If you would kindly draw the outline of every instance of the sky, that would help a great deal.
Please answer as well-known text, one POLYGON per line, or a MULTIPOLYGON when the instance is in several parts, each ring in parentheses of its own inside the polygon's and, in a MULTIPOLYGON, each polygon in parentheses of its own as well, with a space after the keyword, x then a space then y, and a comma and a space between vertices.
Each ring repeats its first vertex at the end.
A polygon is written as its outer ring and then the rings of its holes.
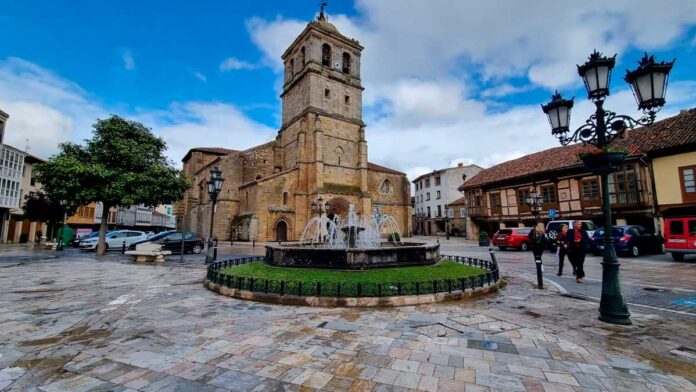
MULTIPOLYGON (((696 0, 533 1, 385 0, 329 0, 327 15, 343 35, 359 40, 365 48, 362 55, 363 110, 370 161, 404 171, 411 179, 433 170, 470 162, 484 167, 557 145, 541 107, 556 89, 576 101, 570 125, 580 126, 593 110, 576 69, 594 49, 618 58, 605 108, 638 117, 636 102, 623 78, 626 69, 633 69, 646 50, 661 60, 678 59, 671 74, 666 105, 657 118, 669 117, 696 105, 696 0)), ((0 109, 10 114, 4 142, 45 159, 57 152, 60 142, 79 142, 89 137, 94 120, 114 114, 144 123, 168 143, 167 155, 177 166, 188 149, 203 146, 245 149, 274 139, 281 121, 282 53, 319 10, 319 0, 213 1, 154 0, 148 1, 0 1, 0 109)))

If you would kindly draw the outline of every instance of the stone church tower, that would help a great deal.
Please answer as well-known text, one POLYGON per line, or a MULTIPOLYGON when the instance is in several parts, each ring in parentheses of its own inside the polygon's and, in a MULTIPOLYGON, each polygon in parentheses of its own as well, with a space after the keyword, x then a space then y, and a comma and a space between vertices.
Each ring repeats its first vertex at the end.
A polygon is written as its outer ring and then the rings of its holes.
POLYGON ((362 120, 362 90, 360 68, 362 46, 355 40, 343 36, 322 12, 316 20, 309 23, 282 56, 284 64, 284 83, 282 95, 282 124, 275 141, 243 151, 204 147, 191 149, 184 159, 184 171, 194 184, 179 207, 179 215, 187 230, 194 230, 206 237, 210 213, 208 197, 204 189, 210 167, 219 166, 226 180, 218 202, 214 235, 221 239, 271 241, 298 240, 307 222, 316 214, 310 206, 320 198, 330 204, 327 214, 345 215, 350 204, 354 204, 359 214, 371 214, 378 203, 383 213, 395 216, 404 235, 410 232, 410 184, 403 173, 368 162, 365 126, 362 120))

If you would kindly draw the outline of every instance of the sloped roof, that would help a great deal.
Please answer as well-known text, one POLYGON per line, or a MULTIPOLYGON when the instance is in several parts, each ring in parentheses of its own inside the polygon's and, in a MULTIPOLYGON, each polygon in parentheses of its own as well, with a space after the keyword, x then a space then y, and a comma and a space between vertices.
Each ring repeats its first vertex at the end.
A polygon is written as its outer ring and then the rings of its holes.
MULTIPOLYGON (((612 144, 617 147, 627 150, 635 150, 634 155, 658 156, 683 150, 696 150, 696 107, 672 117, 657 122, 650 126, 642 127, 629 131, 627 137, 616 139, 612 144)), ((576 156, 580 143, 566 146, 556 147, 534 153, 484 169, 465 183, 460 189, 465 189, 477 187, 502 181, 525 177, 536 174, 557 171, 582 166, 581 160, 576 156)))
POLYGON ((186 162, 190 157, 193 152, 200 152, 217 155, 221 156, 224 155, 228 155, 239 151, 235 150, 216 147, 197 147, 189 150, 185 156, 183 157, 182 162, 186 162))
POLYGON ((406 175, 405 173, 392 169, 379 165, 369 162, 368 163, 368 170, 388 173, 400 175, 406 175))
POLYGON ((464 196, 448 204, 449 205, 458 205, 465 204, 466 202, 466 197, 464 196))

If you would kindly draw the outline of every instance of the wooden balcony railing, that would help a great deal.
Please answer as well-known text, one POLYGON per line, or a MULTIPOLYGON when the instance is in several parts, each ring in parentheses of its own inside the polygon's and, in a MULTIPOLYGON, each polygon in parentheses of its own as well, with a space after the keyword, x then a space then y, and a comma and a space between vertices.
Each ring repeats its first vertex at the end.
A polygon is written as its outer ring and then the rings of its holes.
POLYGON ((628 207, 633 206, 645 206, 649 205, 649 201, 648 197, 647 192, 639 190, 630 191, 612 192, 609 195, 611 205, 628 207))
POLYGON ((481 206, 477 206, 479 207, 469 207, 468 210, 469 216, 475 217, 482 216, 489 216, 487 207, 481 206))

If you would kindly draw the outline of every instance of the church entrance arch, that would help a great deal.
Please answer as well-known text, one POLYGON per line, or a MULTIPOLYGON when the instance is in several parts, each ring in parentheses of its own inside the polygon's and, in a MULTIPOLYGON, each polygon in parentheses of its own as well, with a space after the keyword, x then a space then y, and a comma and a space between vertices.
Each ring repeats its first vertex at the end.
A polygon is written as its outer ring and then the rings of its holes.
POLYGON ((277 222, 276 227, 276 241, 280 241, 282 242, 287 241, 287 231, 288 227, 287 223, 283 220, 281 220, 277 222))
POLYGON ((339 215, 342 219, 346 219, 348 215, 349 208, 350 202, 344 198, 340 197, 332 198, 329 202, 329 208, 327 211, 327 216, 332 216, 339 215))

